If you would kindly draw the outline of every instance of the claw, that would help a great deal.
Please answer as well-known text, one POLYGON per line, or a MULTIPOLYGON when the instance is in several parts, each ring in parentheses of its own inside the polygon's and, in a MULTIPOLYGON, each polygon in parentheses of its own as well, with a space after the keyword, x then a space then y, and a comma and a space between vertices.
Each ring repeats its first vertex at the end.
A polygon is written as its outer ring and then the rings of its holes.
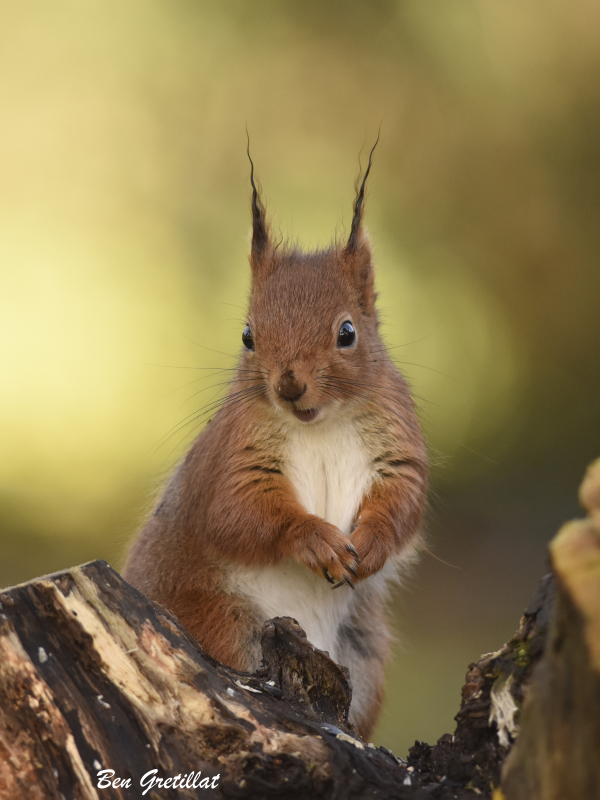
POLYGON ((357 580, 358 578, 358 574, 355 568, 351 567, 352 566, 347 566, 346 568, 357 580))
POLYGON ((344 576, 343 580, 332 587, 332 589, 335 589, 339 588, 344 585, 348 585, 353 590, 355 590, 355 587, 352 581, 349 577, 345 576, 344 576))
POLYGON ((335 582, 334 580, 329 573, 326 567, 323 570, 323 574, 325 578, 329 583, 334 584, 335 582))
POLYGON ((360 563, 362 559, 361 558, 357 550, 351 544, 347 544, 347 550, 352 554, 353 554, 358 561, 360 563))

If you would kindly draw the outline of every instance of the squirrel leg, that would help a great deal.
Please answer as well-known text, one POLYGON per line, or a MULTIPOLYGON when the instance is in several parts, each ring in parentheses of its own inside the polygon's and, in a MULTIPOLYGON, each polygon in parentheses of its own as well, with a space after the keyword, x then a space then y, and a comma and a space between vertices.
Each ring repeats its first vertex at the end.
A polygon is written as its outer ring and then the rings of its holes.
POLYGON ((418 539, 424 499, 425 483, 424 478, 415 467, 404 475, 388 478, 377 485, 361 507, 350 541, 359 553, 360 559, 357 569, 357 576, 360 581, 380 571, 389 558, 400 553, 416 543, 418 539))
POLYGON ((253 605, 239 597, 219 591, 206 595, 198 594, 180 595, 168 606, 207 653, 218 661, 237 670, 252 672, 260 666, 261 660, 260 638, 262 623, 253 605))
POLYGON ((385 668, 389 652, 390 635, 384 617, 381 600, 373 591, 373 597, 366 597, 360 606, 339 629, 337 647, 340 663, 349 668, 353 691, 350 712, 350 720, 355 726, 359 735, 365 742, 369 742, 379 715, 384 696, 385 668))

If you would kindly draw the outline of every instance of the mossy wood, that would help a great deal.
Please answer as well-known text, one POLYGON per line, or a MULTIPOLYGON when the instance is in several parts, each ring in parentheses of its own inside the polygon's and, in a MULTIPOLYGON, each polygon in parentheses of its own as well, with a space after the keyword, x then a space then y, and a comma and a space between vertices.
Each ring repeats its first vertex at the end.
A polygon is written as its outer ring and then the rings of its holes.
POLYGON ((445 735, 433 746, 416 742, 405 765, 388 752, 359 741, 348 722, 351 689, 346 671, 309 643, 294 620, 274 619, 263 628, 263 668, 249 676, 227 668, 208 657, 170 613, 138 593, 104 562, 93 562, 0 592, 0 800, 80 798, 128 798, 142 796, 141 777, 151 771, 171 784, 148 791, 148 797, 315 798, 402 798, 445 800, 484 797, 508 800, 587 800, 600 796, 600 568, 600 465, 599 461, 588 471, 581 498, 590 515, 587 520, 566 525, 550 547, 555 579, 544 578, 511 642, 469 667, 454 735, 445 735), (173 777, 195 774, 214 788, 172 788, 173 777), (126 786, 98 788, 97 772, 109 768, 126 786))

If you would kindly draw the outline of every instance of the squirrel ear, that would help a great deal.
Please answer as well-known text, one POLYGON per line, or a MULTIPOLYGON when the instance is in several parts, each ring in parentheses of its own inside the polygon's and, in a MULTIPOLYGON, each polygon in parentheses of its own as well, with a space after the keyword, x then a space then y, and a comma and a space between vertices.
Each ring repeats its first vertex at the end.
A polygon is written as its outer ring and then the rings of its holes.
POLYGON ((364 314, 370 316, 375 315, 375 306, 376 294, 374 286, 374 272, 372 252, 368 234, 361 225, 356 232, 356 240, 353 251, 347 245, 342 252, 342 262, 344 271, 358 295, 360 305, 364 314))
POLYGON ((268 228, 266 220, 265 208, 256 185, 254 177, 254 166, 249 149, 249 136, 248 143, 247 153, 251 166, 251 173, 250 177, 252 189, 252 198, 251 202, 252 212, 252 234, 250 263, 254 274, 259 270, 259 266, 264 260, 266 253, 271 249, 268 234, 268 228))

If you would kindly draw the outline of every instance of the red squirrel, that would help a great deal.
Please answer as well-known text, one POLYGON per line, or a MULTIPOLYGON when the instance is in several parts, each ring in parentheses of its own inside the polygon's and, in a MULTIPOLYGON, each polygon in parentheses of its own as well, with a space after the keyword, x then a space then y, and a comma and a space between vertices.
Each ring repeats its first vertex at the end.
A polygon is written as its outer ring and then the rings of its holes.
POLYGON ((427 484, 427 454, 409 387, 389 357, 378 332, 372 251, 362 223, 365 186, 372 162, 373 151, 355 199, 349 239, 326 250, 306 253, 271 239, 250 153, 253 221, 250 259, 252 286, 239 366, 227 396, 217 414, 201 432, 171 478, 153 514, 132 545, 123 574, 131 584, 172 611, 213 658, 238 670, 253 671, 261 665, 260 635, 263 622, 277 615, 296 618, 311 642, 349 669, 354 693, 349 716, 360 736, 368 742, 383 700, 384 669, 391 638, 382 612, 387 586, 417 552, 427 484))

